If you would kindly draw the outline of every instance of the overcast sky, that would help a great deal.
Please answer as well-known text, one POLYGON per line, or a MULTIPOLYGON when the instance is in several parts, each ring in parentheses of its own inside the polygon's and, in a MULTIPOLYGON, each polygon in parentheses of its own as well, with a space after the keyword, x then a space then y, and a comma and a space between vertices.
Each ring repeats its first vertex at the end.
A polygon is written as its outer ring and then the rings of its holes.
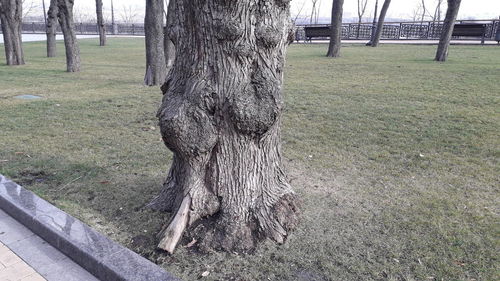
MULTIPOLYGON (((463 19, 475 18, 478 19, 487 19, 498 18, 500 15, 500 0, 462 0, 462 2, 458 18, 463 19)), ((411 19, 415 9, 421 0, 392 0, 387 17, 392 18, 404 18, 411 19)), ((137 0, 114 0, 115 16, 119 21, 124 7, 137 9, 137 21, 141 22, 144 12, 144 5, 145 1, 137 0)), ((311 13, 311 0, 292 0, 291 12, 295 16, 303 6, 300 16, 305 17, 311 13)), ((91 14, 95 12, 95 0, 75 0, 75 11, 82 13, 87 13, 91 14)), ((344 18, 357 17, 357 0, 344 0, 344 18)), ((320 7, 319 17, 330 18, 332 0, 317 0, 320 7)), ((365 18, 369 19, 373 13, 373 7, 376 0, 368 0, 368 5, 365 18)), ((430 10, 434 10, 437 0, 425 0, 426 5, 430 10)), ((105 12, 109 14, 111 0, 103 0, 105 12)), ((383 0, 379 0, 379 10, 383 2, 383 0)), ((45 0, 48 9, 50 0, 45 0)), ((32 0, 35 2, 40 2, 43 0, 32 0)))

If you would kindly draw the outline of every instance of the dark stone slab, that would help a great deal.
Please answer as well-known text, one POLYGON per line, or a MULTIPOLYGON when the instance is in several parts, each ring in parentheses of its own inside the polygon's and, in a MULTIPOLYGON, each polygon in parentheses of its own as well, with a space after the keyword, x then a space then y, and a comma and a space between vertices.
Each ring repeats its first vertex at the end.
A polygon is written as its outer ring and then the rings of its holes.
POLYGON ((101 280, 111 281, 118 280, 164 281, 169 280, 180 280, 153 263, 111 240, 105 236, 99 233, 77 219, 71 216, 29 191, 0 175, 0 208, 73 260, 101 280))
POLYGON ((156 265, 145 259, 136 259, 137 254, 125 248, 123 250, 107 257, 102 262, 103 280, 128 280, 129 276, 135 276, 135 280, 179 280, 174 278, 166 279, 163 274, 155 269, 156 265))

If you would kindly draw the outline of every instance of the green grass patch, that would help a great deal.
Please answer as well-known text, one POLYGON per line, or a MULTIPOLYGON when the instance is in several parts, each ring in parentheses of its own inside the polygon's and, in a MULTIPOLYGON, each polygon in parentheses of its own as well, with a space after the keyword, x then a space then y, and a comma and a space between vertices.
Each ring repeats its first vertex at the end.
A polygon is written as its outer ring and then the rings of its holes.
POLYGON ((291 183, 304 200, 301 225, 282 247, 266 241, 254 255, 237 255, 221 253, 202 255, 182 246, 173 257, 154 251, 155 235, 169 216, 141 208, 160 190, 173 155, 162 144, 155 115, 161 100, 159 88, 142 86, 144 71, 144 42, 140 39, 112 39, 107 47, 99 47, 97 40, 81 40, 82 73, 66 73, 62 41, 58 43, 59 57, 45 58, 45 43, 25 43, 26 65, 17 67, 0 66, 0 173, 9 176, 54 204, 186 280, 194 280, 207 269, 211 272, 207 280, 495 280, 499 277, 500 222, 499 218, 500 94, 498 87, 500 58, 497 46, 451 46, 448 63, 432 62, 436 46, 383 45, 377 49, 358 45, 345 45, 339 59, 325 58, 326 44, 291 45, 288 52, 285 86, 286 111, 283 120, 283 149, 291 183), (40 100, 19 100, 12 97, 23 94, 42 95, 40 100))

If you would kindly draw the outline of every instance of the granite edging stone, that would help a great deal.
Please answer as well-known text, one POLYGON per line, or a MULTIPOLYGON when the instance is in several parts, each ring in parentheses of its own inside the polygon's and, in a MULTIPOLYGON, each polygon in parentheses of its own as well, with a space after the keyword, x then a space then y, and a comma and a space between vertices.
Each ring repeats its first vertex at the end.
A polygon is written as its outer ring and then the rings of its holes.
POLYGON ((74 261, 99 279, 109 281, 175 281, 180 280, 157 265, 115 242, 91 228, 79 220, 73 217, 19 185, 0 174, 0 208, 74 261))

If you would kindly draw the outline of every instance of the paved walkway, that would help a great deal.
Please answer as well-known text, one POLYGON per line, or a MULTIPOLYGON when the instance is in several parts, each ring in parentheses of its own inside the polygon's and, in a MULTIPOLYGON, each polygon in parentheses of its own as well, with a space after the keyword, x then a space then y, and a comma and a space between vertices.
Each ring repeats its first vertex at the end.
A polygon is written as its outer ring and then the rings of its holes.
POLYGON ((99 281, 96 278, 46 242, 0 209, 0 281, 7 281, 99 281))
POLYGON ((7 281, 13 281, 17 280, 24 281, 45 281, 46 279, 44 278, 31 267, 27 264, 7 247, 2 243, 0 241, 0 280, 7 281))

